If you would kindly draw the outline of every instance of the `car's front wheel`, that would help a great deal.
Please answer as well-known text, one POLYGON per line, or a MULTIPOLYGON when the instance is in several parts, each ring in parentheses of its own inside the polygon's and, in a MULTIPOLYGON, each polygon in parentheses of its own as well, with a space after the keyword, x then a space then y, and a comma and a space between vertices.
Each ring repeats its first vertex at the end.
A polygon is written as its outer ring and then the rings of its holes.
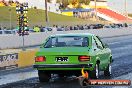
POLYGON ((99 71, 100 73, 99 68, 99 64, 96 64, 94 69, 91 73, 91 77, 97 79, 99 78, 99 71))
POLYGON ((42 70, 38 70, 39 81, 42 82, 49 82, 50 78, 51 78, 51 74, 42 70))
POLYGON ((104 69, 104 75, 107 76, 111 76, 111 64, 110 65, 109 63, 107 67, 105 71, 104 69))

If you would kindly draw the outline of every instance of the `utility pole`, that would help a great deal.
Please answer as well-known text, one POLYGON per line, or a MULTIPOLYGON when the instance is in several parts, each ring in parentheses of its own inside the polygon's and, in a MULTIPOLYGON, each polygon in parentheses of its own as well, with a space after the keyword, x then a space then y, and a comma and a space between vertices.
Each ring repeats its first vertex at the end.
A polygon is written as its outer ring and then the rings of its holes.
POLYGON ((10 18, 10 31, 12 27, 11 28, 12 23, 11 25, 12 21, 11 16, 11 12, 12 10, 10 6, 9 10, 10 18))
POLYGON ((46 27, 50 26, 47 24, 49 24, 48 13, 47 4, 47 0, 45 0, 45 15, 46 27))
POLYGON ((126 21, 126 23, 128 19, 126 18, 128 18, 127 7, 127 0, 125 0, 124 5, 125 11, 126 21))
POLYGON ((97 21, 97 2, 96 4, 97 0, 94 0, 95 6, 95 18, 97 21))

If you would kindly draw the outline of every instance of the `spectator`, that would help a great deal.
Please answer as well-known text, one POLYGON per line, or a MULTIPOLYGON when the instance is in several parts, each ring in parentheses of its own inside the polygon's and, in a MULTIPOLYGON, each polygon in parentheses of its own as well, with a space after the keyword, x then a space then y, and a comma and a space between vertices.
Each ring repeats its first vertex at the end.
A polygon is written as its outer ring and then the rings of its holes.
POLYGON ((53 30, 51 31, 56 32, 57 30, 57 28, 54 24, 53 26, 53 30))
POLYGON ((43 27, 41 24, 40 28, 40 32, 44 32, 43 27))
POLYGON ((70 30, 73 30, 73 28, 74 27, 70 26, 70 30))
POLYGON ((4 26, 3 30, 7 30, 6 26, 5 28, 4 26))
POLYGON ((40 28, 37 26, 35 26, 33 30, 36 32, 40 32, 40 28))
POLYGON ((127 23, 124 23, 124 26, 127 27, 128 27, 127 23))

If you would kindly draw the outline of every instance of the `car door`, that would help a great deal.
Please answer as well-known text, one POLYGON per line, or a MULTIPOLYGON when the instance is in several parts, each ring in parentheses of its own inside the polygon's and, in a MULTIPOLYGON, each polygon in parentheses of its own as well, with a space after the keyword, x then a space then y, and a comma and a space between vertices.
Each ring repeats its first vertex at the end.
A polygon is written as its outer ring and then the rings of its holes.
POLYGON ((97 55, 100 59, 100 67, 102 70, 105 66, 107 58, 106 57, 106 50, 103 46, 102 41, 100 41, 100 39, 96 36, 94 36, 94 40, 96 44, 97 47, 96 52, 97 50, 97 55))
POLYGON ((103 47, 103 55, 104 53, 103 57, 104 55, 103 64, 105 68, 107 64, 108 65, 110 60, 111 54, 111 50, 107 47, 109 46, 106 47, 104 43, 103 45, 103 43, 99 37, 97 36, 96 36, 101 43, 103 47))

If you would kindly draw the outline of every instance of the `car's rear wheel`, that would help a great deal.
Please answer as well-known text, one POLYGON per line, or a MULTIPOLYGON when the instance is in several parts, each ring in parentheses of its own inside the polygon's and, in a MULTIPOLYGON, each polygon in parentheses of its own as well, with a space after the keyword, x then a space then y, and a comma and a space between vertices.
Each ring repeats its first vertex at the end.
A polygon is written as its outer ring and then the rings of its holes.
POLYGON ((51 78, 51 74, 42 70, 38 70, 39 81, 42 82, 49 82, 50 78, 51 78))
POLYGON ((91 73, 91 77, 95 79, 98 79, 99 77, 99 71, 100 73, 99 68, 99 64, 96 64, 94 69, 91 73))
POLYGON ((109 63, 107 67, 105 71, 104 69, 104 75, 107 76, 111 76, 111 64, 110 65, 109 63))

